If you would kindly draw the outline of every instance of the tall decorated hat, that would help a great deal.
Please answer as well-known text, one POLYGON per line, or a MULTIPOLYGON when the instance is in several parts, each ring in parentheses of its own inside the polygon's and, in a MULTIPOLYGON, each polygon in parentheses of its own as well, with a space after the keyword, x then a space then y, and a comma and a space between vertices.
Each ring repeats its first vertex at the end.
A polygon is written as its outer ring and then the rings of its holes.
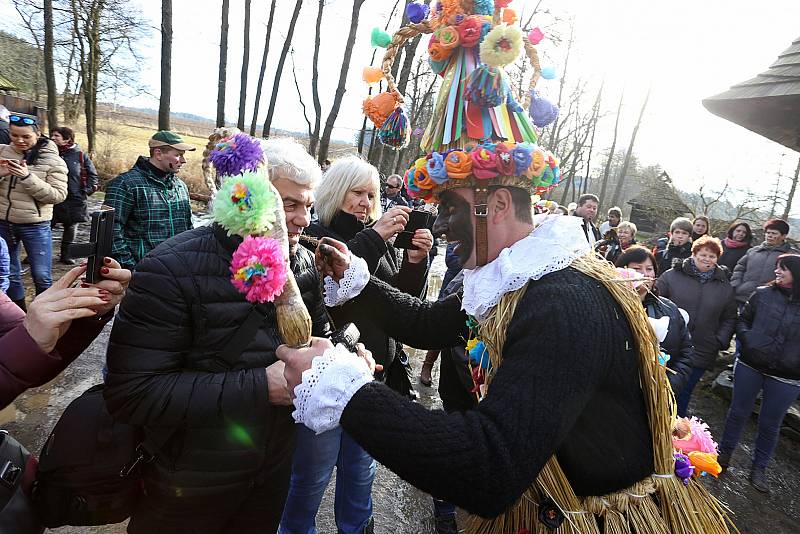
MULTIPOLYGON (((430 34, 428 41, 429 63, 432 70, 443 78, 430 121, 419 144, 423 152, 405 173, 404 180, 410 196, 434 203, 439 194, 447 189, 469 187, 475 191, 475 214, 478 218, 477 232, 485 231, 486 200, 490 186, 505 186, 521 188, 533 195, 543 193, 555 187, 560 181, 559 162, 557 157, 539 145, 535 129, 527 110, 541 71, 536 49, 530 38, 524 35, 507 0, 441 0, 422 18, 409 16, 411 23, 403 27, 393 36, 383 60, 382 67, 388 90, 365 102, 365 112, 379 127, 378 137, 385 144, 397 148, 404 145, 394 142, 403 137, 398 128, 409 130, 419 125, 408 125, 402 108, 403 98, 397 90, 391 71, 397 53, 406 41, 420 34, 430 34), (525 52, 532 68, 532 76, 524 103, 516 101, 504 68, 517 60, 525 52)), ((478 250, 478 265, 483 264, 478 250)))

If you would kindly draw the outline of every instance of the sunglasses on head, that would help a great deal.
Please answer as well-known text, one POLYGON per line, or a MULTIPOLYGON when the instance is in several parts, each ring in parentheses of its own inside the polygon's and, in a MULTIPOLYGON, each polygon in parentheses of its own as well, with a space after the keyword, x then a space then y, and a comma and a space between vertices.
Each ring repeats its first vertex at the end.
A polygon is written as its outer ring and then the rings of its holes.
POLYGON ((11 124, 36 125, 38 124, 37 120, 33 118, 20 116, 12 115, 9 119, 11 124))
POLYGON ((387 190, 388 188, 395 189, 400 189, 400 185, 395 185, 387 184, 387 190))

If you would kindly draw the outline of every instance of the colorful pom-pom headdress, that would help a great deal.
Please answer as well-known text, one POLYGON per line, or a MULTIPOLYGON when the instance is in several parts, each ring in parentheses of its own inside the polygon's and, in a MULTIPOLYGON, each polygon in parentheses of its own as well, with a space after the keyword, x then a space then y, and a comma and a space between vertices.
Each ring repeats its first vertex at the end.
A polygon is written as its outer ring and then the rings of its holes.
MULTIPOLYGON (((382 63, 388 91, 365 102, 364 111, 380 130, 378 139, 395 149, 405 146, 410 128, 402 110, 403 98, 398 91, 391 72, 396 55, 406 41, 422 34, 431 34, 428 44, 431 68, 443 77, 431 119, 422 136, 420 145, 425 154, 414 161, 403 177, 410 196, 432 202, 446 189, 468 187, 475 191, 476 241, 484 244, 486 203, 490 186, 520 187, 532 195, 541 194, 555 187, 561 179, 558 158, 537 144, 538 138, 532 121, 526 110, 530 103, 531 94, 541 74, 537 51, 533 44, 516 23, 516 13, 508 7, 509 2, 498 0, 469 1, 448 0, 440 2, 422 17, 423 10, 413 7, 412 23, 400 29, 392 38, 382 63), (522 104, 515 100, 504 67, 514 62, 524 50, 534 71, 522 104)), ((482 246, 476 250, 478 266, 486 263, 487 250, 482 246)))

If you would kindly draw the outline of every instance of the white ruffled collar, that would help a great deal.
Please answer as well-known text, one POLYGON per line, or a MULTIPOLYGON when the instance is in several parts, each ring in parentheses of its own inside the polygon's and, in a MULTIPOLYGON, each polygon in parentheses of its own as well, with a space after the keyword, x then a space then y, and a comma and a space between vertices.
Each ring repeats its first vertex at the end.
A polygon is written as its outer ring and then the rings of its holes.
POLYGON ((535 228, 531 234, 501 251, 498 257, 490 263, 472 270, 464 269, 464 289, 462 303, 462 309, 480 321, 484 320, 505 293, 518 289, 530 280, 537 280, 547 274, 561 270, 567 267, 577 258, 586 254, 591 250, 581 226, 582 219, 577 217, 556 215, 546 215, 535 218, 535 228))

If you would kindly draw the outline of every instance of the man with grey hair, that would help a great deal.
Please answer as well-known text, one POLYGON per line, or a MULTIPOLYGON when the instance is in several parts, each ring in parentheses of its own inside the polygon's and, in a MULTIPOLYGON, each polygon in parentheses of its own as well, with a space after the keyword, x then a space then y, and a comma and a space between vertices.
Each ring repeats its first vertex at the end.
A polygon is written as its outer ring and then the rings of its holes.
POLYGON ((402 185, 402 178, 397 174, 391 174, 386 180, 386 186, 385 190, 381 195, 381 204, 383 212, 386 213, 391 208, 397 206, 406 206, 410 207, 408 203, 401 193, 402 185))
MULTIPOLYGON (((252 304, 231 283, 230 265, 233 252, 242 242, 242 236, 230 235, 219 223, 191 229, 164 241, 139 262, 130 290, 122 302, 112 330, 107 355, 108 375, 104 392, 108 409, 116 420, 142 427, 149 443, 157 445, 153 460, 144 468, 143 483, 146 491, 132 514, 127 530, 132 534, 162 534, 244 532, 276 532, 289 488, 295 432, 289 392, 275 352, 281 340, 277 327, 274 304, 252 304)), ((272 182, 282 197, 291 248, 290 266, 312 320, 312 333, 316 336, 329 336, 330 326, 312 253, 298 245, 300 235, 310 223, 310 209, 314 200, 313 189, 322 174, 318 165, 302 146, 292 140, 276 139, 261 143, 272 182)))
POLYGON ((0 144, 4 144, 6 145, 10 144, 9 122, 10 114, 8 109, 4 106, 0 104, 0 144))

